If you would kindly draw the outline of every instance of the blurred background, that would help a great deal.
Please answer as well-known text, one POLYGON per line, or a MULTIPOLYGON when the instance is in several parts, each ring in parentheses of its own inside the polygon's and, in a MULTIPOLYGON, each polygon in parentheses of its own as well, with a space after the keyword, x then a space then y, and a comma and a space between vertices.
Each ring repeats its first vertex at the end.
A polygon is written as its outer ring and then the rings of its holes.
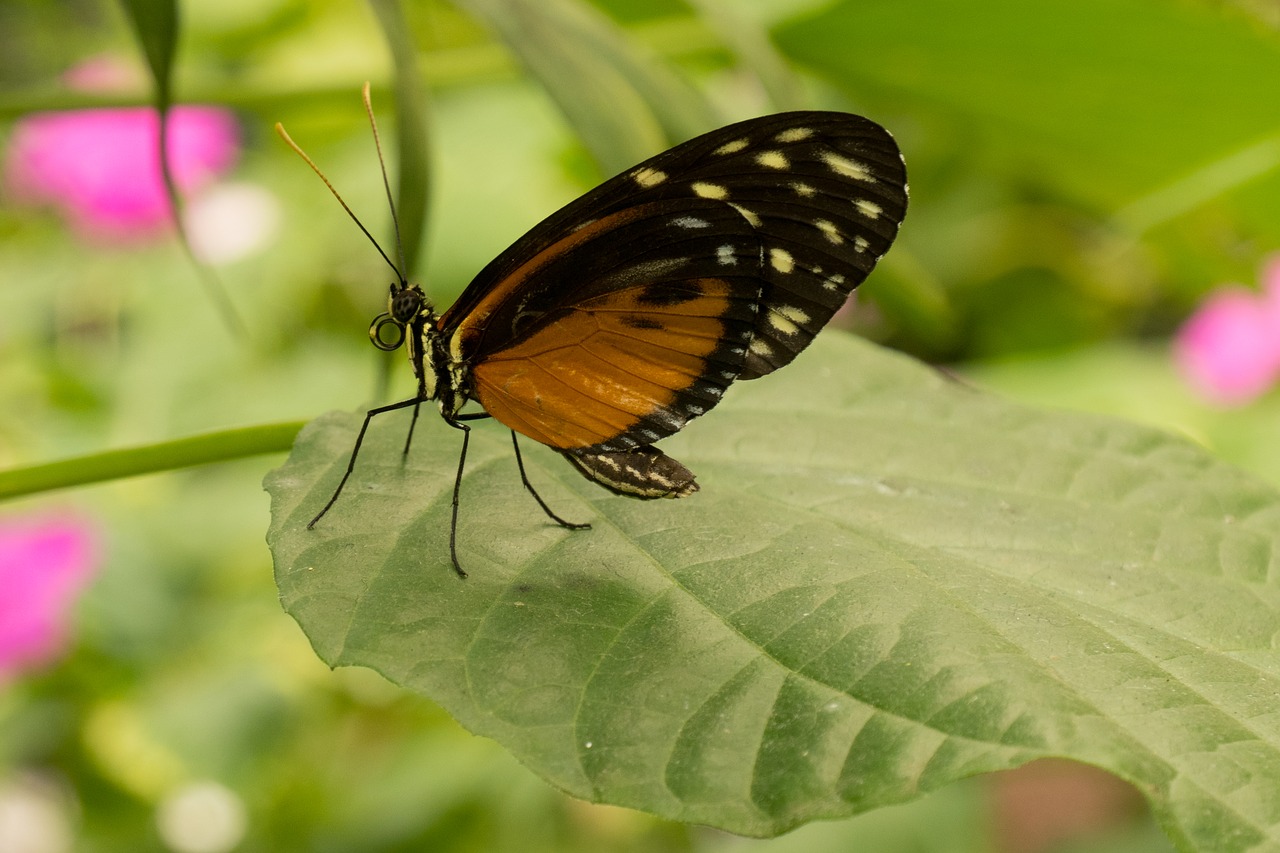
MULTIPOLYGON (((913 201, 897 247, 860 291, 843 327, 943 366, 972 383, 1032 403, 1117 414, 1182 433, 1269 482, 1280 483, 1280 394, 1280 6, 1270 0, 823 0, 374 0, 240 0, 181 4, 170 154, 192 252, 218 280, 196 271, 172 230, 156 170, 151 78, 124 6, 107 0, 4 0, 0 19, 0 470, 237 426, 296 421, 412 392, 409 368, 369 348, 364 328, 383 307, 391 273, 310 171, 270 131, 281 120, 388 247, 390 221, 359 89, 370 79, 392 172, 412 178, 400 193, 414 275, 444 307, 488 260, 545 215, 637 159, 724 122, 787 108, 840 108, 866 114, 893 130, 907 157, 913 201)), ((327 671, 277 603, 264 541, 269 506, 260 480, 282 457, 260 457, 25 498, 0 505, 0 852, 86 851, 817 851, 1170 851, 1133 790, 1095 771, 1048 763, 938 791, 917 802, 759 842, 566 799, 490 743, 467 735, 439 709, 363 670, 327 671)))

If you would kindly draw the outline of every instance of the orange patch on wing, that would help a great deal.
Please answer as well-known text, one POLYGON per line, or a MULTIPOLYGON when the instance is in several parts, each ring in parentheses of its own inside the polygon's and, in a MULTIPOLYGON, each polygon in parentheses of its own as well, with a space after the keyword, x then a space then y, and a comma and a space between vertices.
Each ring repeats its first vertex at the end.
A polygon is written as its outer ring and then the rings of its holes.
POLYGON ((724 318, 730 308, 730 285, 720 279, 702 279, 689 283, 701 292, 677 303, 657 304, 645 299, 646 287, 632 287, 584 302, 516 344, 489 356, 472 369, 474 396, 490 415, 514 430, 551 447, 563 449, 587 447, 615 439, 646 416, 674 403, 678 395, 706 372, 706 359, 721 345, 726 333, 724 318))

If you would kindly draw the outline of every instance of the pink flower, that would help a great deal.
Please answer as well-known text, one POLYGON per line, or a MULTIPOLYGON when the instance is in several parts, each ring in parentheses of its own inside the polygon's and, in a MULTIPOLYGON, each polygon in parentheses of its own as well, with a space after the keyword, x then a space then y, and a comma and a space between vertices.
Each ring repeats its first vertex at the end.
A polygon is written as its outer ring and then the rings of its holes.
MULTIPOLYGON (((5 183, 16 200, 36 204, 50 204, 60 209, 79 233, 94 240, 113 241, 152 237, 167 228, 171 218, 159 167, 157 134, 158 116, 152 108, 93 109, 28 115, 16 124, 5 164, 5 183)), ((231 112, 217 107, 179 106, 171 111, 169 149, 170 161, 177 188, 185 194, 203 188, 234 165, 239 153, 238 130, 231 112)))
POLYGON ((85 523, 66 516, 53 517, 0 520, 0 678, 46 663, 57 657, 66 645, 69 611, 76 597, 99 566, 97 541, 85 523))
POLYGON ((1219 289, 1209 296, 1178 332, 1174 344, 1175 362, 1186 379, 1198 393, 1210 401, 1224 405, 1242 405, 1263 394, 1280 379, 1280 256, 1273 256, 1264 273, 1262 294, 1237 285, 1219 289))

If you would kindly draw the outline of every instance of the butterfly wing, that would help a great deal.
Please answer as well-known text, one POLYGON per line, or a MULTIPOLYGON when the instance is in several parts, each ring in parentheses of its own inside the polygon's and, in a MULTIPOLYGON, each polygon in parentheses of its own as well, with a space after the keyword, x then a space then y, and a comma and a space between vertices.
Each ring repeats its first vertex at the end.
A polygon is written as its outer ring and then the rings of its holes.
POLYGON ((455 364, 470 365, 468 394, 505 425, 554 448, 623 451, 652 444, 714 406, 733 379, 759 377, 789 362, 829 320, 892 242, 906 207, 905 171, 898 149, 886 131, 867 119, 842 113, 804 112, 775 115, 731 125, 672 148, 601 185, 541 223, 484 269, 439 322, 455 364))
MULTIPOLYGON (((471 361, 471 393, 491 415, 516 430, 551 447, 623 450, 649 444, 680 429, 688 420, 712 408, 741 371, 757 317, 761 286, 755 264, 722 264, 714 259, 717 244, 729 237, 745 242, 755 240, 754 230, 735 210, 703 200, 682 199, 631 207, 604 218, 540 252, 518 276, 531 275, 537 286, 519 287, 520 299, 500 306, 487 322, 467 322, 454 334, 462 352, 482 353, 471 361), (494 337, 507 338, 500 347, 488 348, 494 337)), ((476 312, 484 318, 488 309, 483 302, 476 312)))

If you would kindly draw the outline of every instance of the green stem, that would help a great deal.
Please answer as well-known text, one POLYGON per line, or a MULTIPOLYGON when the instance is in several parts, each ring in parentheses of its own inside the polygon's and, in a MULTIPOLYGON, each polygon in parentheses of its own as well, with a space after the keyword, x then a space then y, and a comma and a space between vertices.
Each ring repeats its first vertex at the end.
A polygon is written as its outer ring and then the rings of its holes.
POLYGON ((265 454, 288 451, 304 421, 260 425, 212 432, 145 446, 107 451, 0 472, 0 500, 58 489, 265 454))

